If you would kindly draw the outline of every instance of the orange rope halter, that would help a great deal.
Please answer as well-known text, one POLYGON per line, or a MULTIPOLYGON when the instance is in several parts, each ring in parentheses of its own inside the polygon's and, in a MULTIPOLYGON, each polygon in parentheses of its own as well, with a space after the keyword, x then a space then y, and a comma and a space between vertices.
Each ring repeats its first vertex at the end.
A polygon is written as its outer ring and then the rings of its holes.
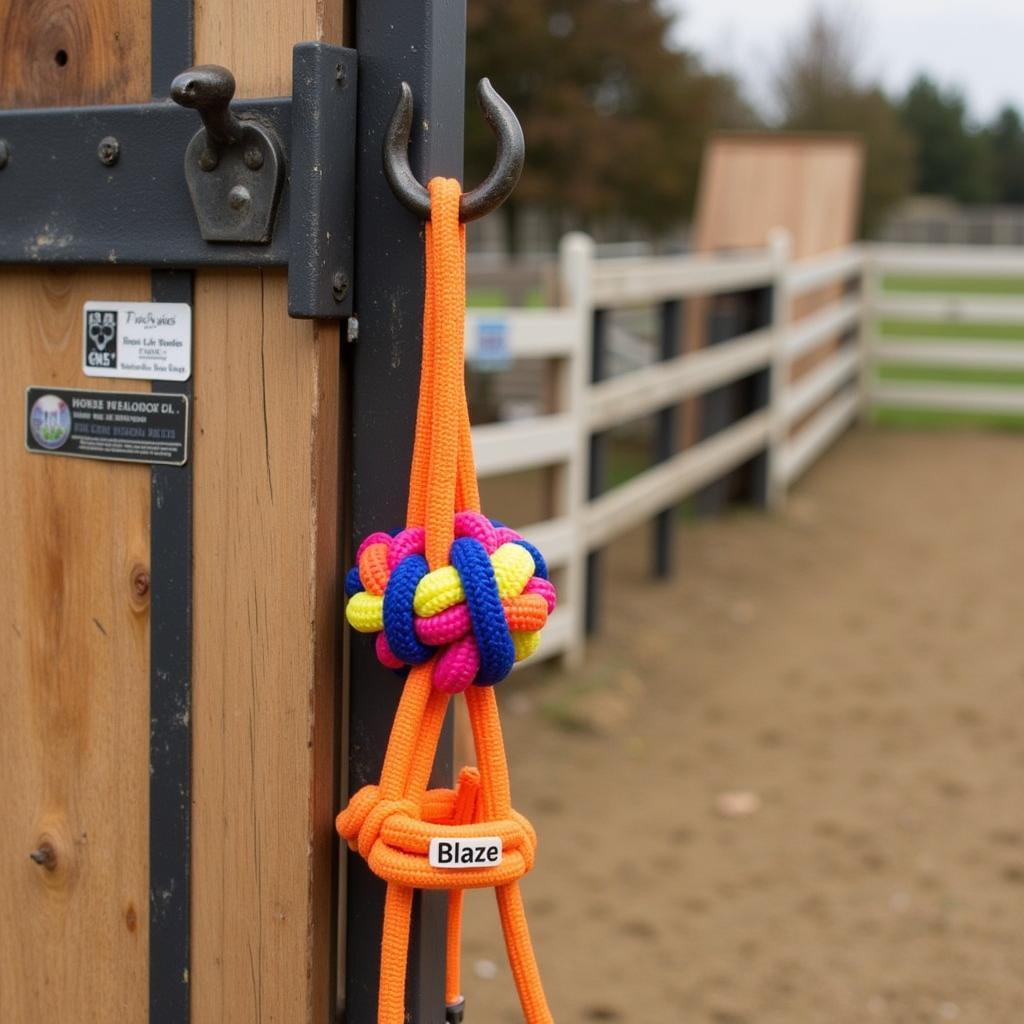
MULTIPOLYGON (((518 881, 532 867, 537 839, 531 824, 511 807, 509 775, 493 686, 469 685, 465 692, 479 768, 462 768, 456 789, 426 789, 450 697, 433 683, 437 655, 409 671, 390 736, 379 784, 362 787, 335 821, 339 833, 387 885, 382 940, 378 1024, 402 1024, 413 889, 450 890, 447 941, 446 1002, 453 1008, 461 1006, 459 954, 463 889, 495 887, 509 961, 527 1024, 552 1023, 531 944, 518 881), (428 856, 431 839, 463 840, 484 837, 499 837, 503 851, 499 864, 450 868, 431 866, 428 856)), ((431 218, 426 227, 426 290, 423 359, 406 526, 425 528, 425 556, 431 571, 447 566, 455 534, 455 513, 480 511, 464 379, 465 231, 459 220, 460 185, 456 180, 437 178, 430 182, 431 218)), ((515 615, 513 598, 504 603, 511 625, 515 615)))

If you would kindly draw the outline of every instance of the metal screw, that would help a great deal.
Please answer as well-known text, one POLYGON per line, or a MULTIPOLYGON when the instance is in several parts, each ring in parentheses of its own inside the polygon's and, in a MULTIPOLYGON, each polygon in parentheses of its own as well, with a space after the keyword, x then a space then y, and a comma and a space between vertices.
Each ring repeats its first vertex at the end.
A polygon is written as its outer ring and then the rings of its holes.
POLYGON ((205 172, 209 172, 216 168, 219 162, 219 159, 215 151, 208 147, 203 150, 198 159, 200 168, 205 172))
POLYGON ((241 211, 247 208, 251 201, 251 195, 248 189, 240 185, 236 185, 230 190, 228 198, 229 204, 234 211, 241 211))
POLYGON ((35 863, 50 871, 56 870, 57 862, 56 852, 53 847, 49 842, 42 842, 40 846, 29 854, 30 859, 35 863))
POLYGON ((10 149, 6 140, 0 138, 0 170, 2 170, 8 163, 10 155, 10 149))
POLYGON ((343 300, 349 289, 349 280, 347 276, 344 272, 339 270, 335 272, 332 278, 332 290, 335 300, 339 302, 343 300))
POLYGON ((104 165, 109 167, 114 165, 118 162, 120 151, 120 145, 118 140, 112 136, 107 136, 100 141, 97 152, 99 159, 104 165))
POLYGON ((264 156, 262 150, 257 146, 250 146, 246 148, 244 155, 244 161, 247 167, 251 170, 258 170, 263 166, 264 160, 264 156))

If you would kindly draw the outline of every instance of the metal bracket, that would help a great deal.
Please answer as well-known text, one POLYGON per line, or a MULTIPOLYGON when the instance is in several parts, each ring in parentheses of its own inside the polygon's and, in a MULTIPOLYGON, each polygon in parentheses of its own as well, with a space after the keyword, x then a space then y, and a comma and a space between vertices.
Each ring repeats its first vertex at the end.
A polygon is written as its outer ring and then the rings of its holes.
POLYGON ((234 83, 226 69, 195 68, 175 79, 175 103, 170 101, 131 105, 0 111, 0 264, 126 264, 165 268, 216 266, 288 267, 290 315, 320 318, 347 316, 352 308, 357 57, 353 50, 316 42, 298 44, 293 50, 293 96, 230 102, 234 83), (196 107, 205 124, 197 133, 195 116, 180 103, 196 107))
POLYGON ((284 162, 280 144, 272 130, 254 121, 242 121, 231 112, 230 103, 235 91, 235 79, 228 69, 215 65, 196 66, 176 77, 171 87, 171 98, 182 106, 197 109, 205 125, 189 142, 184 161, 185 174, 203 239, 210 241, 248 242, 265 244, 270 240, 273 218, 284 177, 284 162))

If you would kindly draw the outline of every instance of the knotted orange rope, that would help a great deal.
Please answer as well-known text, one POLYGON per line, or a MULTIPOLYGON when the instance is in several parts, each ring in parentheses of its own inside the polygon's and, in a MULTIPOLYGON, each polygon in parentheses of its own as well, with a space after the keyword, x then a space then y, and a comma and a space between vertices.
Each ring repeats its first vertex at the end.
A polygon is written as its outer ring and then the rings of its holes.
MULTIPOLYGON (((529 935, 518 881, 533 865, 537 837, 530 823, 512 808, 507 763, 493 685, 468 685, 465 692, 479 768, 462 768, 455 790, 427 788, 450 695, 434 684, 437 655, 410 669, 392 728, 379 784, 363 787, 336 820, 337 831, 387 884, 382 940, 378 1024, 402 1024, 413 889, 450 890, 447 943, 446 1000, 450 1007, 460 1006, 460 939, 463 889, 494 886, 511 969, 527 1024, 551 1022, 529 935), (453 868, 431 866, 428 855, 431 839, 462 840, 496 836, 503 846, 499 864, 453 868)), ((460 183, 440 178, 430 181, 431 217, 426 230, 427 267, 423 359, 407 516, 407 530, 423 527, 425 556, 431 572, 447 566, 454 539, 456 513, 480 511, 464 382, 465 232, 459 220, 460 183)), ((502 599, 510 629, 537 629, 528 604, 538 596, 529 593, 502 599)), ((361 566, 368 578, 380 568, 369 556, 361 566)), ((366 600, 385 592, 379 585, 366 600)))

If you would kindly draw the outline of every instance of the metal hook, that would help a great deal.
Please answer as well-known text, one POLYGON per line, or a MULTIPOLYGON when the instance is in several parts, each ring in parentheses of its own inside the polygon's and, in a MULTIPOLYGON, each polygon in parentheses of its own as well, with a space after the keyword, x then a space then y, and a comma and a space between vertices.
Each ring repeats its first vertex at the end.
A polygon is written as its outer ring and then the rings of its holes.
POLYGON ((216 65, 199 65, 191 68, 175 77, 171 85, 171 96, 179 105, 197 110, 204 124, 210 145, 218 150, 233 145, 241 138, 244 127, 229 107, 236 88, 234 77, 229 69, 216 65))
MULTIPOLYGON (((479 186, 463 194, 460 201, 460 221, 466 222, 480 218, 496 209, 512 192, 521 174, 525 160, 525 141, 519 121, 509 105, 497 92, 487 78, 482 78, 477 87, 478 102, 497 139, 497 157, 491 172, 479 186)), ((385 174, 395 195, 405 206, 422 219, 430 218, 430 198, 428 190, 416 179, 409 164, 408 150, 413 114, 413 96, 409 84, 402 81, 399 98, 385 136, 384 155, 385 174)))

